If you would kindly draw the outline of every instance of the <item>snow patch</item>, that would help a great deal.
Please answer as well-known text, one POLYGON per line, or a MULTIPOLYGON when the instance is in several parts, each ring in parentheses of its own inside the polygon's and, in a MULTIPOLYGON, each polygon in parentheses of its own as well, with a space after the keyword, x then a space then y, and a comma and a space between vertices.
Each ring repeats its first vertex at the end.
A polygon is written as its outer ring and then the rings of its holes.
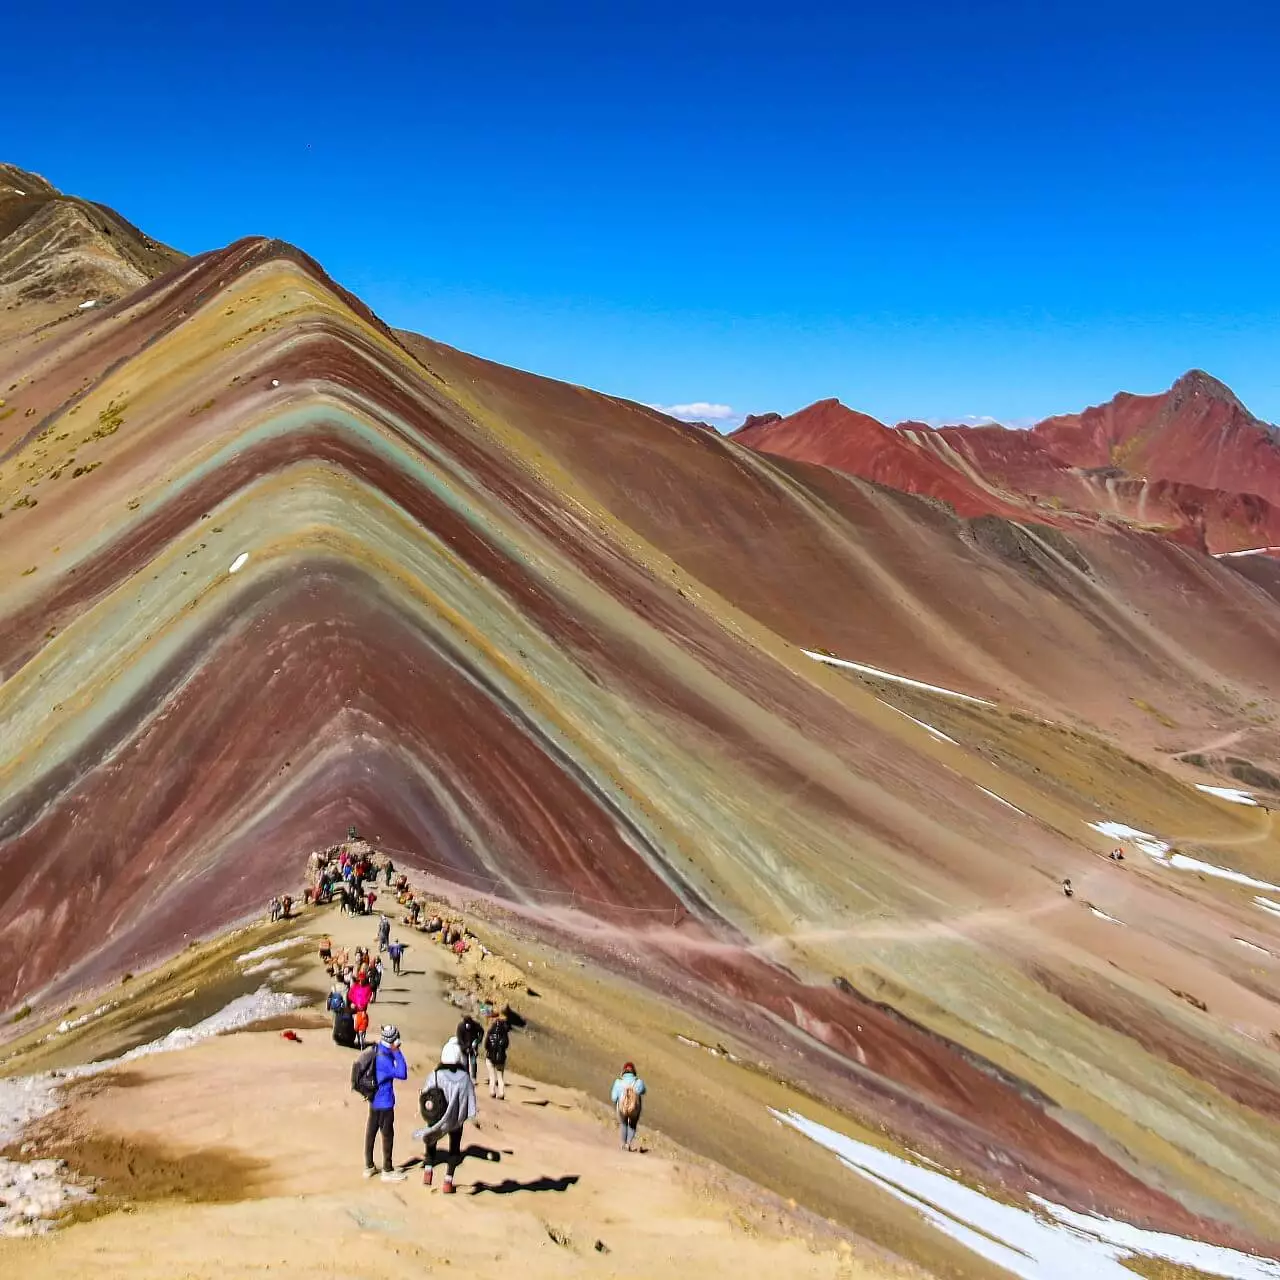
POLYGON ((925 1221, 978 1256, 1025 1280, 1133 1280, 1134 1273, 1122 1264, 1133 1257, 1165 1261, 1231 1280, 1280 1280, 1280 1261, 1174 1235, 1137 1228, 1126 1223, 1075 1211, 1032 1195, 1039 1212, 997 1202, 942 1172, 922 1168, 898 1156, 852 1139, 797 1114, 769 1109, 774 1118, 834 1153, 845 1167, 918 1212, 925 1221))
POLYGON ((1090 910, 1093 915, 1103 920, 1123 926, 1125 923, 1110 915, 1096 907, 1090 905, 1090 910))
POLYGON ((1131 842, 1142 851, 1158 861, 1167 862, 1171 846, 1153 835, 1122 823, 1107 821, 1086 823, 1091 828, 1106 836, 1131 842))
POLYGON ((1262 896, 1255 896, 1254 902, 1263 909, 1276 916, 1280 916, 1280 904, 1262 896))
POLYGON ((980 792, 995 800, 1002 805, 1024 816, 1028 816, 1024 811, 994 792, 977 784, 974 784, 980 792))
POLYGON ((249 553, 242 551, 230 565, 228 572, 233 575, 240 570, 249 559, 249 553))
POLYGON ((1237 937, 1233 939, 1240 945, 1252 950, 1269 956, 1273 954, 1266 948, 1242 938, 1237 937))
POLYGON ((305 943, 306 938, 291 938, 253 949, 236 957, 236 963, 243 964, 267 956, 273 955, 305 943))
POLYGON ((0 1237, 21 1237, 42 1234, 50 1228, 52 1219, 60 1215, 74 1203, 92 1198, 92 1193, 88 1188, 69 1179, 64 1160, 50 1159, 22 1162, 0 1158, 0 1237))
POLYGON ((1170 865, 1176 868, 1192 871, 1252 887, 1280 892, 1280 886, 1256 879, 1234 870, 1219 867, 1182 854, 1173 854, 1169 861, 1170 865))
POLYGON ((1258 801, 1247 791, 1238 788, 1222 787, 1203 784, 1195 784, 1197 790, 1210 794, 1234 803, 1258 807, 1258 801))
POLYGON ((919 720, 897 707, 881 699, 881 704, 901 715, 936 738, 952 745, 959 745, 955 740, 942 731, 927 723, 919 720))
POLYGON ((1257 555, 1280 551, 1280 547, 1258 547, 1260 548, 1246 549, 1223 553, 1216 553, 1214 558, 1228 558, 1257 555))
POLYGON ((98 300, 93 299, 80 303, 77 309, 84 310, 93 308, 99 305, 98 300))
POLYGON ((95 1018, 118 1006, 116 1002, 112 1002, 100 1006, 90 1012, 88 1012, 73 1020, 64 1020, 58 1024, 56 1030, 56 1034, 64 1034, 85 1024, 95 1018))
MULTIPOLYGON (((96 1076, 111 1068, 156 1054, 187 1048, 204 1040, 295 1009, 303 1003, 301 997, 264 986, 253 993, 236 998, 219 1011, 191 1027, 176 1028, 163 1037, 137 1047, 117 1057, 28 1076, 0 1078, 0 1147, 15 1142, 30 1123, 57 1110, 60 1103, 58 1091, 67 1083, 96 1076)), ((39 1220, 60 1212, 70 1198, 83 1198, 83 1189, 59 1180, 56 1168, 28 1175, 20 1171, 60 1165, 57 1161, 39 1161, 28 1164, 0 1160, 0 1235, 33 1234, 46 1228, 39 1220), (33 1188, 12 1199, 6 1193, 6 1184, 33 1188)))
POLYGON ((855 670, 867 675, 983 706, 994 706, 992 702, 977 697, 919 681, 898 674, 890 673, 868 665, 838 658, 814 651, 802 649, 803 653, 812 659, 830 665, 855 670))

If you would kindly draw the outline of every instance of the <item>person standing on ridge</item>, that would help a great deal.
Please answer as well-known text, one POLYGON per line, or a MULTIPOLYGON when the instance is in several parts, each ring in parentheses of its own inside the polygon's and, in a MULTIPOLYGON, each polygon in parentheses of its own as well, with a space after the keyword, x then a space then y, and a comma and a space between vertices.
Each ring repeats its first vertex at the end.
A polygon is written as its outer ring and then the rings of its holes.
POLYGON ((505 1019, 499 1015, 492 1022, 485 1036, 485 1054, 490 1096, 498 1100, 505 1099, 505 1069, 509 1045, 509 1028, 505 1019))
POLYGON ((642 1109, 642 1099, 646 1091, 645 1083, 637 1074, 633 1063, 627 1062, 624 1066, 620 1075, 613 1084, 611 1098, 619 1119, 622 1147, 628 1152, 633 1151, 642 1109))
POLYGON ((446 1173, 442 1189, 443 1194, 453 1194, 455 1173, 461 1158, 461 1136, 466 1121, 475 1119, 477 1112, 475 1088, 465 1068, 463 1054, 456 1040, 449 1040, 442 1049, 439 1066, 428 1075, 422 1087, 420 1105, 426 1127, 416 1131, 414 1136, 424 1139, 425 1147, 423 1184, 432 1186, 438 1143, 441 1136, 447 1136, 449 1144, 446 1173))
POLYGON ((383 1161, 382 1181, 397 1182, 405 1180, 406 1174, 395 1169, 393 1159, 395 1095, 394 1081, 407 1079, 407 1065, 401 1049, 398 1029, 392 1025, 384 1025, 381 1029, 379 1042, 374 1050, 374 1063, 376 1090, 371 1098, 365 1137, 365 1177, 372 1177, 377 1171, 373 1155, 376 1136, 381 1132, 383 1161))
POLYGON ((483 1029, 479 1023, 469 1015, 465 1015, 459 1024, 454 1037, 460 1048, 464 1063, 467 1067, 472 1083, 476 1081, 478 1074, 478 1049, 484 1034, 483 1029))

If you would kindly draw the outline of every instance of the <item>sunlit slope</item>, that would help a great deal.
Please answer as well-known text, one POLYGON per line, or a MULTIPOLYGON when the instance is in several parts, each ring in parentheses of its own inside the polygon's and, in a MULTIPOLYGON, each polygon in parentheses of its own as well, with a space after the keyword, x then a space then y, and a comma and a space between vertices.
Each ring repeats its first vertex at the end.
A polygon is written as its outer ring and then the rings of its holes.
POLYGON ((256 239, 201 258, 49 339, 0 353, 0 375, 18 411, 0 437, 0 664, 0 975, 4 1003, 93 982, 250 910, 296 878, 302 856, 355 823, 457 884, 496 891, 598 957, 751 1036, 763 1057, 843 1106, 993 1182, 1206 1235, 1272 1223, 1280 1075, 1264 1039, 1276 1030, 1273 963, 1280 927, 1244 884, 1194 875, 1133 850, 1124 869, 1097 857, 1114 842, 1085 824, 1121 821, 1268 883, 1280 878, 1268 814, 1195 791, 1193 769, 1161 770, 1155 747, 1189 751, 1224 731, 1260 766, 1272 759, 1277 605, 1232 568, 1143 534, 1053 537, 996 520, 964 522, 939 506, 803 465, 776 462, 637 406, 493 365, 388 329, 294 249, 256 239), (984 705, 822 664, 803 651, 825 651, 992 703, 984 705))

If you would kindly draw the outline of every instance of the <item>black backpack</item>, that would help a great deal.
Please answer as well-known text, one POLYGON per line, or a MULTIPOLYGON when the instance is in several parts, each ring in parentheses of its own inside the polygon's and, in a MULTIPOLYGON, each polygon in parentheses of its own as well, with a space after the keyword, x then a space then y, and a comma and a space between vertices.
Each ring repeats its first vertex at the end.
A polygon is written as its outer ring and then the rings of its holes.
POLYGON ((378 1088, 376 1062, 377 1050, 375 1046, 363 1051, 353 1064, 351 1072, 351 1088, 367 1101, 372 1101, 378 1088))
POLYGON ((422 1092, 420 1096, 420 1109, 423 1120, 429 1125, 434 1125, 442 1119, 447 1109, 447 1098, 445 1093, 438 1083, 430 1083, 422 1092))
POLYGON ((506 1027, 500 1023, 495 1023, 489 1030, 485 1039, 485 1047, 487 1057, 496 1061, 505 1058, 509 1045, 509 1034, 506 1027))

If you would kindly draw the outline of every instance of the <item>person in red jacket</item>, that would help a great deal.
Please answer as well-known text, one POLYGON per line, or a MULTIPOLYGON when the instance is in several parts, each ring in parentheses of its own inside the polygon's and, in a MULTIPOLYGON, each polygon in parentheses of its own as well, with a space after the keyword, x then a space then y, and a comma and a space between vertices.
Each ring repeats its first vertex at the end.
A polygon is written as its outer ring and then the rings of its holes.
POLYGON ((362 970, 348 991, 348 1000, 353 1010, 358 1011, 367 1011, 373 997, 373 987, 362 970))

